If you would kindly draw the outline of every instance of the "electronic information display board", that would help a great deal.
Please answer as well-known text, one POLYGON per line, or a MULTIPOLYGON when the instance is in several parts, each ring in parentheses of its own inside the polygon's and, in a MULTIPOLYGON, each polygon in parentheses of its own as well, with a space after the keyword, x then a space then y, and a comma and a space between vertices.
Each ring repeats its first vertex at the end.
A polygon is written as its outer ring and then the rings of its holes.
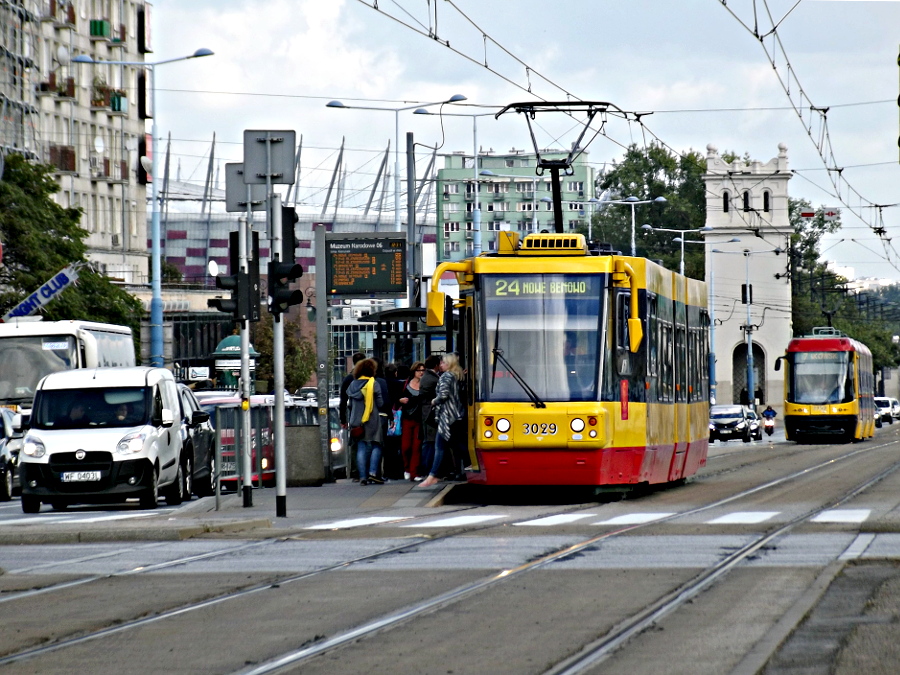
POLYGON ((360 234, 328 233, 326 239, 327 290, 330 296, 383 297, 405 297, 407 293, 406 262, 407 243, 405 233, 364 233, 360 234))

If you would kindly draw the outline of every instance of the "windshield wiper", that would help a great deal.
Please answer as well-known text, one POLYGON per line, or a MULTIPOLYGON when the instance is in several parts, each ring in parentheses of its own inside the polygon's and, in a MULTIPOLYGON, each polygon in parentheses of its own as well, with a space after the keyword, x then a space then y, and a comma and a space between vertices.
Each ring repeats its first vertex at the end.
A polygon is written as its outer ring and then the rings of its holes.
POLYGON ((507 368, 514 379, 522 388, 531 399, 536 408, 546 408, 546 405, 537 394, 524 380, 516 371, 512 365, 505 358, 501 349, 495 347, 492 351, 495 358, 495 367, 498 360, 507 368))

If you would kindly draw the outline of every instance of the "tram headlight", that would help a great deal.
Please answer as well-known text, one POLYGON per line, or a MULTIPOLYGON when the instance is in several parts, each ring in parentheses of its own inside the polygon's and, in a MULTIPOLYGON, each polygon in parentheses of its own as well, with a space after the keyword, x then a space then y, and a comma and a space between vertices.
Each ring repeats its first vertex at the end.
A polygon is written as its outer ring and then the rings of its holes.
POLYGON ((496 427, 499 433, 505 433, 509 431, 511 427, 511 424, 509 420, 505 418, 501 418, 496 421, 496 427))
POLYGON ((582 432, 585 428, 585 421, 579 418, 574 418, 570 423, 570 427, 573 432, 578 433, 582 432))

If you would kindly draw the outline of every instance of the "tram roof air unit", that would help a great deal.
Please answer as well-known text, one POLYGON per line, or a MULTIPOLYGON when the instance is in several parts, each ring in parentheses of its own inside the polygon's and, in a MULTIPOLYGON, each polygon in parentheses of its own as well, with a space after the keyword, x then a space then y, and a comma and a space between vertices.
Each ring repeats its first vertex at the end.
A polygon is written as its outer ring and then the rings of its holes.
POLYGON ((558 255, 583 256, 588 254, 588 249, 586 239, 583 234, 568 234, 540 233, 526 236, 519 251, 520 255, 558 255))

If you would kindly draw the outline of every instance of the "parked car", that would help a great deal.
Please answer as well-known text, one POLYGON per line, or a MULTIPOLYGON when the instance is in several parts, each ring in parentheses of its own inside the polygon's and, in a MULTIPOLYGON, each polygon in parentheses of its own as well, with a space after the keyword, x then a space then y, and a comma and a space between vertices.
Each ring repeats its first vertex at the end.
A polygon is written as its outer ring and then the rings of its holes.
POLYGON ((156 508, 160 492, 170 505, 181 504, 186 489, 179 398, 176 384, 170 370, 152 367, 71 369, 49 374, 39 381, 19 460, 22 486, 22 510, 27 513, 38 513, 42 503, 49 503, 57 510, 74 503, 98 503, 121 502, 136 496, 143 508, 156 508))
POLYGON ((18 460, 19 450, 21 443, 13 443, 13 422, 15 414, 10 408, 0 408, 0 475, 0 501, 8 501, 12 498, 14 491, 20 487, 18 460))
POLYGON ((890 398, 891 406, 891 411, 893 419, 900 419, 900 400, 894 398, 890 398))
POLYGON ((745 408, 745 414, 748 420, 751 432, 751 438, 755 440, 762 440, 763 428, 762 421, 756 412, 745 408))
POLYGON ((710 408, 709 436, 710 443, 718 440, 723 442, 739 438, 748 444, 752 439, 752 434, 750 421, 747 417, 745 408, 739 405, 717 405, 710 408))
POLYGON ((215 437, 209 413, 203 410, 193 391, 186 385, 178 384, 180 411, 182 420, 181 429, 184 458, 183 462, 186 485, 185 498, 189 500, 193 493, 201 497, 215 494, 215 437))
POLYGON ((877 409, 880 411, 882 423, 886 422, 890 424, 893 424, 894 417, 892 413, 892 407, 891 400, 886 397, 874 397, 874 401, 877 409))

